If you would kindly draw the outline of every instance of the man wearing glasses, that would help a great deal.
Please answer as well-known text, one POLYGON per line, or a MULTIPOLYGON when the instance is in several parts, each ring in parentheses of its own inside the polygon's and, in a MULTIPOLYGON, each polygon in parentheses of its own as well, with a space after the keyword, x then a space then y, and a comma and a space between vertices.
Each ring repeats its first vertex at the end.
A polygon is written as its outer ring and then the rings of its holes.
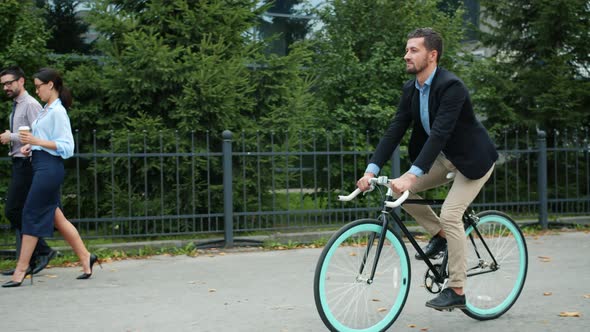
MULTIPOLYGON (((0 143, 10 146, 9 155, 12 160, 12 175, 8 190, 5 212, 7 218, 16 232, 16 247, 17 257, 20 252, 22 221, 22 210, 31 185, 33 171, 30 159, 21 153, 20 149, 23 145, 19 139, 18 127, 25 126, 31 128, 32 124, 37 117, 42 108, 38 101, 30 95, 24 87, 25 82, 24 73, 21 68, 15 66, 6 68, 0 72, 0 83, 8 97, 13 99, 13 105, 9 120, 10 129, 0 134, 0 143)), ((51 249, 44 240, 40 238, 34 252, 35 269, 32 273, 37 273, 44 269, 57 252, 51 249)), ((14 269, 1 273, 5 275, 13 275, 14 269)))

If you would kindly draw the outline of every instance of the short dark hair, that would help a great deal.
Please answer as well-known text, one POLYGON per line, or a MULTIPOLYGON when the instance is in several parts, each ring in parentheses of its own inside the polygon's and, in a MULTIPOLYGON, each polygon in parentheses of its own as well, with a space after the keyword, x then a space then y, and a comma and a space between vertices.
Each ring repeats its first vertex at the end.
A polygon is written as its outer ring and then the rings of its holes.
POLYGON ((423 37, 425 46, 428 51, 437 50, 437 64, 442 56, 443 52, 443 40, 441 35, 437 32, 431 28, 418 28, 408 34, 407 38, 410 39, 415 38, 419 38, 423 37))
POLYGON ((9 75, 13 75, 15 80, 26 77, 25 76, 24 71, 18 66, 11 66, 4 69, 0 72, 0 76, 9 75))

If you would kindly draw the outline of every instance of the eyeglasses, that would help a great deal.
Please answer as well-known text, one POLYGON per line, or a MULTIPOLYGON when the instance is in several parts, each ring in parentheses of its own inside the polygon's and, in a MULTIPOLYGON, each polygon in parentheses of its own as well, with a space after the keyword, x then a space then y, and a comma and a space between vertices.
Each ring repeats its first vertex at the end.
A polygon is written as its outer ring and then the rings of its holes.
POLYGON ((15 79, 8 81, 4 82, 0 82, 0 84, 4 87, 6 87, 10 85, 14 82, 18 80, 19 79, 15 79))
POLYGON ((36 90, 39 90, 40 87, 49 83, 42 83, 37 85, 34 85, 36 90))

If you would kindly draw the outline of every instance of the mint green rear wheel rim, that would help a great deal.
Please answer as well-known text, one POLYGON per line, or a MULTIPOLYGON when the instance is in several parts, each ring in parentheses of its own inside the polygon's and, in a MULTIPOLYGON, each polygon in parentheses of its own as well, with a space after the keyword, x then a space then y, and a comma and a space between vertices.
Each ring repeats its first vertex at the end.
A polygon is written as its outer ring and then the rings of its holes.
MULTIPOLYGON (((479 215, 478 229, 485 233, 484 237, 499 265, 498 271, 468 277, 466 283, 467 305, 466 313, 474 318, 482 320, 497 318, 507 311, 516 301, 520 294, 526 279, 528 264, 528 254, 525 240, 518 226, 507 216, 499 212, 485 212, 479 215)), ((466 231, 467 235, 472 234, 480 254, 487 263, 491 262, 486 256, 487 252, 471 226, 466 231)), ((475 264, 472 245, 468 238, 468 276, 470 272, 470 268, 475 264)))

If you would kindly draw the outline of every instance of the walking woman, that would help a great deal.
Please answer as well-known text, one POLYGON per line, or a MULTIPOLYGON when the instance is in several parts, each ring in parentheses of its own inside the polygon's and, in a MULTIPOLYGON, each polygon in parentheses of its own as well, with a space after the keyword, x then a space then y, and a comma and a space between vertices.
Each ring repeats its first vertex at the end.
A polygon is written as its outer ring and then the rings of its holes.
POLYGON ((33 176, 32 184, 23 209, 22 228, 23 236, 20 255, 12 279, 1 287, 18 287, 34 268, 30 260, 39 237, 51 237, 55 226, 79 258, 85 272, 76 279, 88 279, 92 274, 92 267, 98 260, 97 256, 87 250, 77 230, 66 218, 61 210, 60 197, 60 188, 64 180, 64 167, 63 160, 72 156, 74 151, 74 142, 69 118, 66 109, 71 105, 72 99, 68 89, 63 86, 62 78, 57 71, 45 67, 33 76, 37 95, 46 104, 32 125, 32 133, 21 129, 19 135, 21 142, 25 145, 20 149, 24 156, 32 156, 33 176))

